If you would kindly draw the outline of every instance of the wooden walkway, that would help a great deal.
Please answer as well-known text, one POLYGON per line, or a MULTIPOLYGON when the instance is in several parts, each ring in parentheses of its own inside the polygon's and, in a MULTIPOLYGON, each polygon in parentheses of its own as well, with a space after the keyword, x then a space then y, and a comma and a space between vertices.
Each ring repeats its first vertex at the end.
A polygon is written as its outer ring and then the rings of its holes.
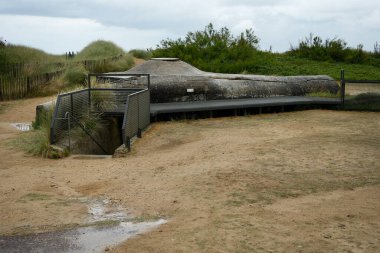
POLYGON ((339 105, 342 101, 337 98, 324 98, 316 97, 294 96, 277 96, 279 97, 259 98, 235 99, 214 100, 206 101, 182 102, 160 103, 154 103, 150 105, 150 114, 154 117, 160 114, 165 114, 185 112, 192 112, 213 111, 235 109, 260 108, 265 107, 291 106, 304 105, 339 105))

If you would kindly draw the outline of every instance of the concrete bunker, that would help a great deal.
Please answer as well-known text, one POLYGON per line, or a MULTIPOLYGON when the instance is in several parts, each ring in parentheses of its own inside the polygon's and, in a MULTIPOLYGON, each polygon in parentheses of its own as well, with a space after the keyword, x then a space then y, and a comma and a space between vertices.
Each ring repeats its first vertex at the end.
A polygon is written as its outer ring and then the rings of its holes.
MULTIPOLYGON (((53 120, 62 119, 65 113, 69 110, 73 118, 82 117, 84 112, 91 111, 94 106, 91 102, 97 97, 92 93, 100 91, 108 93, 102 99, 102 104, 111 105, 118 104, 114 109, 102 111, 101 118, 95 119, 100 126, 93 134, 79 140, 75 139, 71 145, 73 152, 91 154, 112 154, 119 145, 124 144, 130 149, 130 140, 135 136, 141 137, 141 131, 149 125, 151 113, 151 104, 156 105, 168 103, 189 102, 194 103, 246 99, 273 99, 283 97, 305 96, 309 93, 326 92, 336 94, 339 90, 339 86, 335 80, 328 76, 323 75, 313 76, 272 76, 212 73, 202 71, 176 58, 154 58, 125 72, 101 74, 96 74, 96 83, 107 84, 107 88, 99 89, 89 86, 87 90, 77 91, 67 95, 65 108, 53 116, 53 120), (142 91, 146 92, 141 101, 137 99, 126 97, 122 98, 117 94, 133 90, 138 93, 142 91), (73 105, 73 96, 79 96, 79 101, 73 105), (140 110, 144 111, 143 119, 141 124, 140 110), (73 113, 73 107, 78 112, 76 117, 73 113), (126 122, 132 125, 126 128, 126 122)), ((67 139, 52 138, 52 142, 67 146, 67 139)), ((242 107, 238 110, 233 109, 234 115, 242 115, 246 110, 242 107)), ((279 108, 265 111, 283 111, 283 107, 275 105, 279 108)), ((258 112, 262 112, 261 107, 258 112)), ((83 131, 85 127, 81 127, 83 131)))
MULTIPOLYGON (((190 101, 201 101, 225 99, 254 98, 281 96, 304 96, 309 93, 322 92, 337 93, 339 89, 337 82, 332 78, 325 75, 303 76, 273 76, 255 75, 214 73, 201 71, 193 66, 176 58, 154 58, 125 72, 127 74, 150 74, 151 103, 181 102, 190 101)), ((124 85, 128 85, 127 81, 124 85)))

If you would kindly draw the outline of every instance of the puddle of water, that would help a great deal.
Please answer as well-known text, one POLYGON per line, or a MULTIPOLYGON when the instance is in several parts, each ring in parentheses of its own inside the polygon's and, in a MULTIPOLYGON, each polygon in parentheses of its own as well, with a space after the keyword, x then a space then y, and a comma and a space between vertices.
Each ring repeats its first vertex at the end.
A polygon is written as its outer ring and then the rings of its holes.
POLYGON ((28 131, 32 130, 32 125, 29 123, 15 123, 11 124, 11 125, 21 131, 28 131))
POLYGON ((108 199, 105 199, 101 200, 95 200, 90 202, 88 207, 88 211, 90 215, 89 219, 87 220, 90 222, 94 222, 110 220, 115 221, 124 221, 128 218, 124 210, 119 206, 112 205, 108 199))
POLYGON ((148 231, 167 222, 165 221, 167 220, 162 219, 152 222, 143 222, 139 223, 125 222, 121 222, 118 226, 98 228, 99 227, 90 227, 80 228, 75 230, 52 232, 24 236, 4 237, 5 236, 0 237, 0 251, 3 252, 81 252, 103 252, 108 247, 114 246, 131 237, 148 231))
POLYGON ((80 200, 88 203, 88 210, 89 214, 88 223, 103 221, 121 221, 118 225, 103 227, 85 227, 64 231, 57 231, 21 236, 0 236, 0 252, 103 252, 108 247, 114 246, 133 236, 146 232, 167 222, 166 220, 160 219, 156 221, 135 223, 126 221, 131 217, 127 217, 125 211, 119 206, 114 204, 107 199, 88 200, 84 198, 80 200))

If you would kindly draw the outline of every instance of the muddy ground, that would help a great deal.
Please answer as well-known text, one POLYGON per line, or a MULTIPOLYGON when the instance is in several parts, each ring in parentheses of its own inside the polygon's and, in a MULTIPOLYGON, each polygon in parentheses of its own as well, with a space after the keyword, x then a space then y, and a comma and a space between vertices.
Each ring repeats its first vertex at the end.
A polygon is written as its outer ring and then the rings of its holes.
POLYGON ((87 222, 88 210, 83 198, 106 198, 121 206, 141 220, 166 218, 169 222, 148 233, 137 236, 111 248, 110 252, 380 252, 380 113, 318 110, 274 114, 186 121, 154 123, 141 139, 134 143, 132 153, 126 158, 94 158, 83 156, 73 156, 60 160, 50 160, 26 155, 10 148, 8 141, 20 134, 10 123, 33 121, 36 104, 50 99, 38 98, 0 104, 0 235, 23 234, 64 229, 68 227, 81 226, 87 222))

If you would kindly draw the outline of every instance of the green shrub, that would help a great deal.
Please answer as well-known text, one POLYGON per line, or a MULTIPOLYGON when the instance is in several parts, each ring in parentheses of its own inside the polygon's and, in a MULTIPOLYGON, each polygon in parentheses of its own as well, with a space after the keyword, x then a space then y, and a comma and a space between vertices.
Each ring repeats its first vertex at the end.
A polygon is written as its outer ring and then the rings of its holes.
POLYGON ((378 46, 375 43, 374 49, 374 53, 366 52, 363 49, 363 45, 359 44, 357 48, 353 48, 347 47, 347 43, 342 39, 335 38, 331 40, 327 38, 324 42, 319 36, 315 36, 311 34, 303 40, 299 42, 298 46, 296 47, 291 46, 290 51, 286 54, 312 60, 322 61, 339 62, 343 62, 353 64, 367 64, 375 66, 379 66, 380 63, 374 59, 376 55, 376 51, 378 46))
POLYGON ((203 31, 189 32, 184 39, 170 40, 172 39, 163 40, 159 46, 152 53, 152 57, 177 57, 203 70, 217 72, 238 73, 245 70, 250 71, 248 68, 250 67, 249 61, 253 59, 257 51, 259 39, 254 33, 252 29, 248 29, 236 37, 232 35, 228 28, 224 27, 219 30, 214 29, 213 25, 210 23, 203 31))

